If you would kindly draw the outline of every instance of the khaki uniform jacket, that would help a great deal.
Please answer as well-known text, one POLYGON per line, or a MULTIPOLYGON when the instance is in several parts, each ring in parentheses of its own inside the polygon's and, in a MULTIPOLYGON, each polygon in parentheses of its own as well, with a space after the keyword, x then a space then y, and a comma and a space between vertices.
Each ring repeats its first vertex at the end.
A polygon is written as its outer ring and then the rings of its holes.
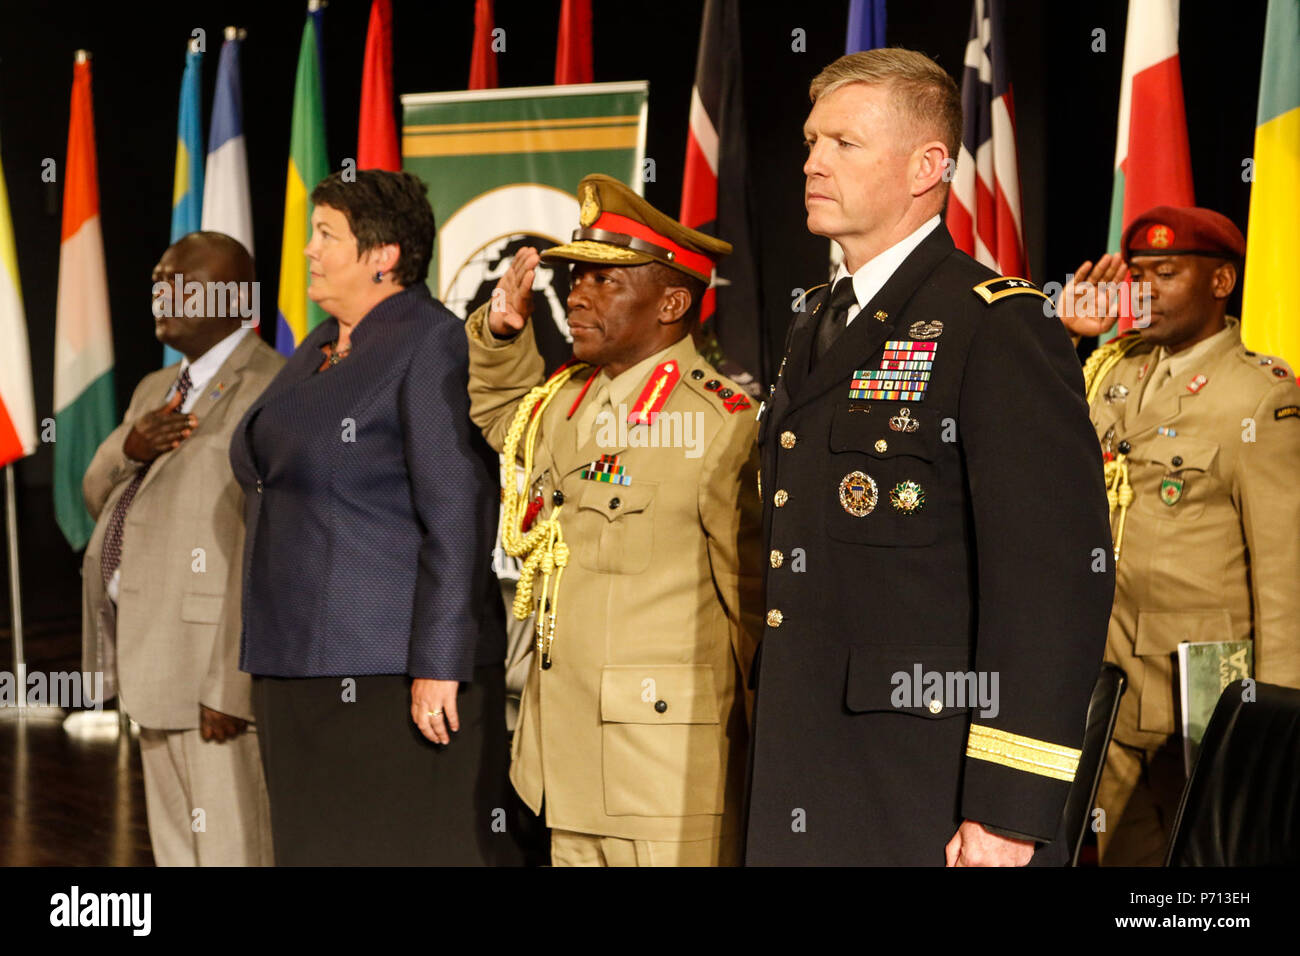
POLYGON ((111 696, 115 670, 121 706, 144 727, 174 730, 198 728, 200 703, 226 714, 252 720, 250 676, 238 670, 241 623, 241 574, 244 538, 243 497, 227 459, 231 435, 247 407, 273 379, 285 361, 254 332, 246 334, 207 385, 192 410, 199 426, 175 449, 157 457, 141 484, 124 522, 116 621, 102 581, 100 560, 105 533, 117 502, 141 465, 123 454, 123 443, 137 419, 161 406, 180 369, 176 364, 147 375, 136 388, 122 423, 101 443, 83 479, 83 493, 88 510, 97 522, 83 559, 83 668, 105 673, 106 696, 111 696))
MULTIPOLYGON (((685 338, 662 356, 678 362, 682 375, 660 412, 699 424, 698 457, 681 447, 637 447, 646 426, 630 427, 626 446, 607 447, 612 429, 594 428, 583 448, 576 443, 582 405, 569 412, 594 369, 575 374, 544 411, 528 486, 530 496, 540 490, 545 504, 538 521, 551 515, 557 490, 563 497, 560 525, 572 554, 562 579, 550 669, 531 666, 512 747, 511 780, 526 804, 555 828, 628 839, 679 841, 705 839, 739 831, 748 735, 743 689, 760 623, 760 528, 754 407, 728 412, 717 392, 738 387, 719 376, 685 338), (581 479, 581 471, 603 455, 615 455, 632 481, 626 486, 581 479)), ((495 342, 485 326, 486 306, 468 318, 471 417, 499 452, 519 401, 545 377, 530 325, 509 342, 495 342)), ((648 373, 630 393, 629 409, 650 377, 648 373)), ((598 389, 593 385, 583 401, 592 401, 598 389)))
MULTIPOLYGON (((1090 410, 1103 451, 1126 452, 1133 498, 1125 520, 1106 658, 1124 669, 1131 683, 1122 702, 1114 739, 1131 746, 1156 748, 1177 729, 1178 691, 1174 678, 1177 647, 1180 641, 1254 640, 1255 678, 1265 682, 1300 688, 1300 458, 1300 393, 1292 373, 1281 361, 1251 353, 1242 345, 1236 320, 1230 319, 1231 332, 1188 370, 1148 397, 1139 412, 1141 393, 1156 363, 1156 348, 1144 342, 1134 347, 1104 379, 1090 410), (1171 505, 1162 500, 1161 487, 1166 478, 1182 479, 1181 495, 1171 505)), ((1118 524, 1119 508, 1112 512, 1112 532, 1118 524)))

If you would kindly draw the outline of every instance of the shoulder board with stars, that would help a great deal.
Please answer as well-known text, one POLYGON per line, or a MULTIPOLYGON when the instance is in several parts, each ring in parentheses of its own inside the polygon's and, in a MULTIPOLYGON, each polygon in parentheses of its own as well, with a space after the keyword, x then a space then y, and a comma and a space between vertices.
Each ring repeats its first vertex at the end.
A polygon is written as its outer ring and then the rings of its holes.
POLYGON ((972 291, 989 304, 1010 296, 1024 294, 1035 295, 1048 300, 1048 296, 1027 280, 1015 277, 998 277, 974 285, 972 291))
POLYGON ((681 378, 681 371, 677 360, 669 360, 657 365, 629 414, 628 425, 651 424, 666 402, 671 392, 681 378))

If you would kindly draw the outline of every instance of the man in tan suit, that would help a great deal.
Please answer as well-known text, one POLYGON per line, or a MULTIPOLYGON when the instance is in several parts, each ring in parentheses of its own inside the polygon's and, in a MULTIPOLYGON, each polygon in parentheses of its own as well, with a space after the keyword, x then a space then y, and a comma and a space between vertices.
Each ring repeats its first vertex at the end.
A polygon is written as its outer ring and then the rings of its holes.
POLYGON ((193 233, 167 249, 153 271, 156 338, 183 353, 184 362, 147 375, 136 388, 122 424, 103 441, 84 476, 83 493, 89 510, 98 520, 83 561, 83 653, 86 670, 104 672, 106 691, 141 727, 140 742, 151 840, 157 865, 269 865, 272 861, 267 798, 252 720, 249 676, 238 669, 243 547, 242 495, 227 460, 231 433, 248 406, 275 376, 284 360, 241 321, 254 292, 252 259, 239 242, 220 233, 193 233))
MULTIPOLYGON (((1300 393, 1293 372, 1278 359, 1248 351, 1241 342, 1239 322, 1225 313, 1245 252, 1245 241, 1232 221, 1207 209, 1157 207, 1134 219, 1121 244, 1134 282, 1150 289, 1150 316, 1135 323, 1141 329, 1098 348, 1084 367, 1090 405, 1110 484, 1118 579, 1105 659, 1122 666, 1129 679, 1100 785, 1097 806, 1106 813, 1098 841, 1103 865, 1161 865, 1185 781, 1175 662, 1179 642, 1253 641, 1255 679, 1300 688, 1300 457, 1300 393)), ((1096 334, 1115 323, 1103 293, 1084 309, 1075 288, 1066 287, 1060 316, 1074 335, 1096 334)), ((1097 266, 1110 280, 1123 274, 1122 261, 1106 259, 1097 266)))
POLYGON ((552 862, 557 865, 713 865, 738 863, 747 727, 744 688, 757 632, 761 581, 754 408, 737 385, 723 378, 696 352, 688 332, 716 262, 731 246, 678 224, 612 178, 593 174, 579 184, 581 226, 570 243, 544 251, 542 259, 575 262, 568 304, 575 359, 543 385, 543 364, 528 321, 536 251, 520 250, 489 303, 468 318, 471 416, 493 446, 523 459, 527 473, 523 494, 506 487, 505 547, 526 561, 515 602, 517 615, 542 606, 533 660, 513 741, 511 778, 523 801, 552 828, 552 862))

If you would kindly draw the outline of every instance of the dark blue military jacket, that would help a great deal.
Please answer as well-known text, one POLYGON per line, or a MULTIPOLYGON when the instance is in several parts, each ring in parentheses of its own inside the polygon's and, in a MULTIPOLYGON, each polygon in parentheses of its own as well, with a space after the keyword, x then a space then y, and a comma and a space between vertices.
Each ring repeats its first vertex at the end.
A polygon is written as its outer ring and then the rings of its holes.
POLYGON ((999 278, 955 248, 942 224, 922 241, 810 372, 810 352, 829 288, 810 294, 787 339, 787 354, 760 424, 761 486, 769 554, 764 603, 767 619, 754 674, 757 691, 747 832, 748 864, 944 865, 944 848, 964 819, 1052 841, 1079 755, 1089 698, 1101 663, 1114 582, 1102 463, 1085 402, 1080 366, 1061 323, 1044 310, 1045 298, 1022 281, 999 278))

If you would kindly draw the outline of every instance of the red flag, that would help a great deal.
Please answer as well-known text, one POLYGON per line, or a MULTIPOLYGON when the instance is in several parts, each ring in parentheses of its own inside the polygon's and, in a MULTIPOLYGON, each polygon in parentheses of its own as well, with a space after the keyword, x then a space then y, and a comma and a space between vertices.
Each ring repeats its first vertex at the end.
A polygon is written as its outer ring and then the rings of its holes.
POLYGON ((948 203, 947 224, 956 246, 988 267, 1006 276, 1030 277, 1023 233, 1013 97, 1003 26, 1005 13, 1002 0, 974 0, 970 37, 966 50, 962 87, 963 135, 948 203))
POLYGON ((400 171, 401 163, 393 106, 394 94, 392 59, 392 23, 391 0, 372 0, 364 61, 358 134, 357 164, 359 169, 376 169, 400 171))
POLYGON ((587 83, 593 82, 592 0, 563 0, 557 42, 557 54, 554 81, 556 85, 587 83))
POLYGON ((468 89, 483 89, 496 88, 498 84, 496 55, 492 48, 494 25, 492 0, 476 0, 475 25, 469 83, 468 89))

